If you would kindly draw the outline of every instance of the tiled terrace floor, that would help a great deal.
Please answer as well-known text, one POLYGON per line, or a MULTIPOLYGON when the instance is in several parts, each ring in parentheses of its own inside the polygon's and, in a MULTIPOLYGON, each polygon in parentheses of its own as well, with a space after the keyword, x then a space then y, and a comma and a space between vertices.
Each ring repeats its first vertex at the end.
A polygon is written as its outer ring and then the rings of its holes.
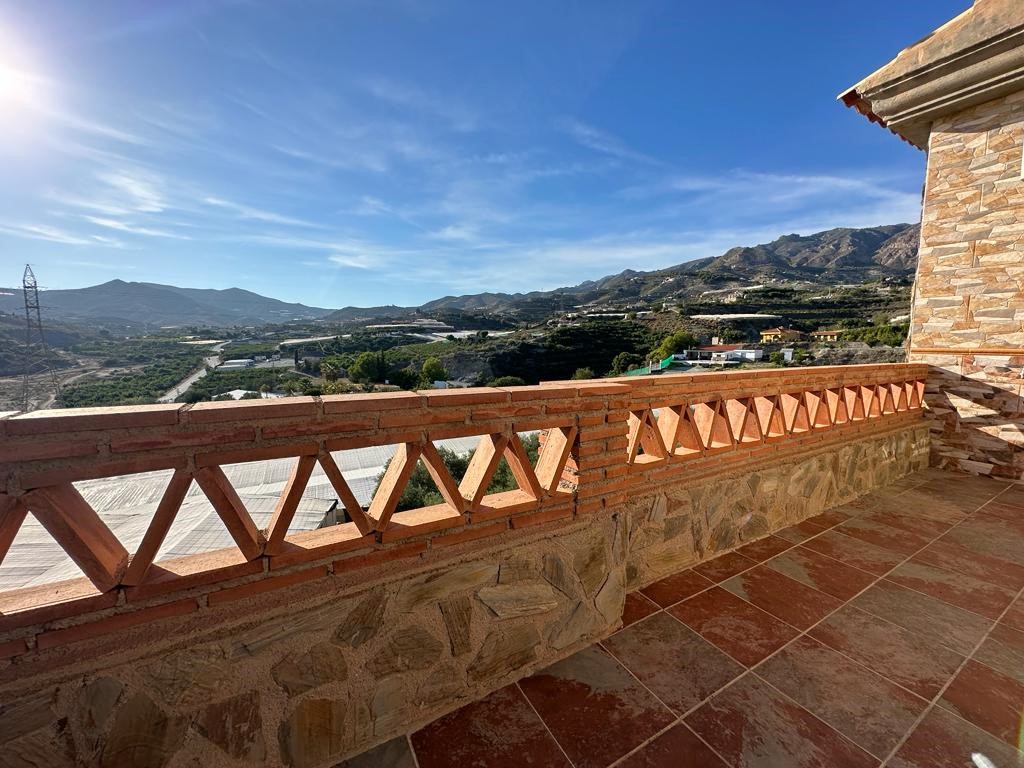
POLYGON ((434 768, 438 766, 533 766, 709 768, 901 767, 905 768, 1020 768, 1024 758, 1016 749, 1024 703, 1024 487, 928 470, 855 502, 652 585, 627 597, 623 630, 561 662, 342 765, 352 768, 434 768))

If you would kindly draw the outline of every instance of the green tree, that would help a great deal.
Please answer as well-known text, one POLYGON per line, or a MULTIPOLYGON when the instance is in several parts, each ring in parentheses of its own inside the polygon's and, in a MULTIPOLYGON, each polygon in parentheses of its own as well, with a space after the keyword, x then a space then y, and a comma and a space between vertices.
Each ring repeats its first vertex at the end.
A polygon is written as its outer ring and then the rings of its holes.
POLYGON ((438 358, 432 356, 423 361, 421 372, 421 378, 426 386, 430 386, 436 381, 446 381, 449 377, 448 372, 438 358))
POLYGON ((349 376, 353 381, 371 383, 382 383, 387 376, 388 369, 383 350, 376 352, 361 352, 349 369, 349 376))
POLYGON ((769 353, 768 357, 768 361, 772 364, 778 366, 782 366, 786 363, 783 355, 780 351, 776 351, 769 353))
POLYGON ((341 368, 338 359, 333 357, 323 359, 320 364, 320 373, 326 381, 335 381, 339 376, 341 368))
POLYGON ((571 378, 574 380, 586 380, 595 378, 595 373, 590 367, 581 367, 576 369, 571 378))
POLYGON ((610 373, 612 375, 620 375, 628 371, 642 366, 644 362, 642 356, 625 351, 619 353, 613 358, 610 373))
POLYGON ((684 331, 678 331, 664 338, 656 350, 655 354, 659 360, 698 346, 698 341, 691 333, 684 331))
POLYGON ((520 377, 511 375, 496 377, 487 383, 487 386, 494 387, 499 387, 522 386, 526 385, 526 381, 520 377))

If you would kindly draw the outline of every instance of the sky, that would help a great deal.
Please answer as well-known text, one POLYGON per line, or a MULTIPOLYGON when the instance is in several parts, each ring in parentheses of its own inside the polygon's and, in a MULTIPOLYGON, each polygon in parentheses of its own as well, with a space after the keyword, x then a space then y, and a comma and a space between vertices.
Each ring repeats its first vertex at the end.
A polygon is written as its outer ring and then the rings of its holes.
POLYGON ((316 306, 412 305, 449 294, 550 289, 630 269, 655 269, 796 233, 919 221, 924 154, 839 104, 835 96, 970 5, 969 0, 739 0, 697 3, 692 0, 517 0, 508 3, 473 0, 64 0, 0 0, 0 285, 17 285, 28 261, 45 288, 75 288, 116 279, 213 288, 238 287, 316 306))

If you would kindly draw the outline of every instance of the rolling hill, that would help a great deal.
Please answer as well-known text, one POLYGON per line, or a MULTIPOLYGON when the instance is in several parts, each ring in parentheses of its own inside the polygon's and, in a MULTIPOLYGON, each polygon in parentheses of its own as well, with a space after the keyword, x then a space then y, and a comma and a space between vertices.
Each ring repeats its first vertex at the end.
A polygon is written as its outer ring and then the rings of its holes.
MULTIPOLYGON (((156 284, 112 280, 102 284, 79 289, 49 290, 41 292, 41 299, 46 317, 71 322, 114 323, 126 325, 139 325, 149 328, 191 325, 226 326, 263 324, 298 319, 315 319, 330 314, 331 310, 284 302, 238 288, 220 290, 184 288, 156 284)), ((0 289, 0 312, 21 313, 24 306, 21 288, 15 289, 0 289)))

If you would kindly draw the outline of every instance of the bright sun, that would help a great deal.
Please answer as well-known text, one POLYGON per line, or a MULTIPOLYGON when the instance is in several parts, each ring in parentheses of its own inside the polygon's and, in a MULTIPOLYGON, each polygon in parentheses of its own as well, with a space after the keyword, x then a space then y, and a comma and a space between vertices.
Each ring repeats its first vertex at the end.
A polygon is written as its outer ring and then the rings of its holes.
POLYGON ((0 65, 0 118, 7 120, 20 117, 25 111, 31 108, 38 98, 40 86, 37 78, 12 68, 0 65))

